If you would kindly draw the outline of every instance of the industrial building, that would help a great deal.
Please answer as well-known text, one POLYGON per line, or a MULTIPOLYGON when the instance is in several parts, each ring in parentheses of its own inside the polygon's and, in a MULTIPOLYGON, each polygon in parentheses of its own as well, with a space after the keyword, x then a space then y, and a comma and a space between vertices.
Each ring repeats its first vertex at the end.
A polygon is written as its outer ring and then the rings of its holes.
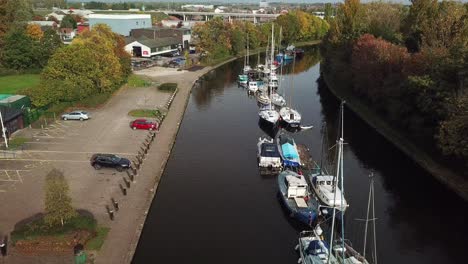
POLYGON ((105 24, 109 26, 112 30, 114 32, 124 36, 129 36, 132 29, 147 28, 151 28, 152 26, 151 15, 147 14, 89 14, 89 25, 92 31, 92 27, 97 24, 105 24))

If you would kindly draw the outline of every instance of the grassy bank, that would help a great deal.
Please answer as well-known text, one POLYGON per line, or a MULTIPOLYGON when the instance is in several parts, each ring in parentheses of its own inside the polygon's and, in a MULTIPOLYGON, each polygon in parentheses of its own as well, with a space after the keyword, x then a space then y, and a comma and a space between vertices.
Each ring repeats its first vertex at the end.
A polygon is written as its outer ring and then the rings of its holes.
POLYGON ((437 179, 448 186, 464 199, 468 201, 468 182, 465 178, 433 158, 433 157, 416 145, 401 132, 393 127, 368 106, 362 102, 362 100, 353 94, 351 90, 340 80, 328 73, 323 73, 324 80, 332 93, 341 100, 345 100, 348 107, 365 121, 379 133, 392 143, 403 152, 431 174, 437 179))
POLYGON ((39 74, 22 74, 18 75, 0 76, 0 94, 15 94, 23 89, 30 88, 36 86, 39 82, 39 74))

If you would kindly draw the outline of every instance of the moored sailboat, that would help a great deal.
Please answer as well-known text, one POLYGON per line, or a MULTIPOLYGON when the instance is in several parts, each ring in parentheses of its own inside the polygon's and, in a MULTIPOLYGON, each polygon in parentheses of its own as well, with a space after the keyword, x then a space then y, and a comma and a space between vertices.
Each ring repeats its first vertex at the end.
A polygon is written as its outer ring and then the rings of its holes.
POLYGON ((324 175, 322 173, 312 174, 310 177, 312 188, 315 192, 320 201, 326 206, 336 209, 343 213, 344 213, 347 207, 349 206, 345 198, 344 194, 338 185, 340 180, 343 185, 343 148, 344 144, 343 125, 343 113, 344 103, 342 103, 340 109, 340 129, 341 133, 337 142, 336 172, 336 176, 324 175))

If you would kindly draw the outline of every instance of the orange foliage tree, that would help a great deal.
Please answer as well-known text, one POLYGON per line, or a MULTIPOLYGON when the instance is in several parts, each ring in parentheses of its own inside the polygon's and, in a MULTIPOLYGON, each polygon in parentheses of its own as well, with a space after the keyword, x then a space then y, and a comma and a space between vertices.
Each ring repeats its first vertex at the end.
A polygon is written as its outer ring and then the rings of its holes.
POLYGON ((26 34, 32 38, 32 39, 37 40, 41 40, 44 35, 44 34, 41 28, 38 24, 28 24, 26 28, 26 34))

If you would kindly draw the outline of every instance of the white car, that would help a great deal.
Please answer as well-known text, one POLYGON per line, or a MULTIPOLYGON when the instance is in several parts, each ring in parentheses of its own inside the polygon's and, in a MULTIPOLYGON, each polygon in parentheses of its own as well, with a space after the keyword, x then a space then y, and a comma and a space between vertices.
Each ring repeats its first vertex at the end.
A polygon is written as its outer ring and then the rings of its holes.
POLYGON ((89 118, 89 116, 87 112, 83 111, 72 111, 74 112, 67 113, 62 115, 62 119, 65 120, 79 120, 81 121, 90 119, 89 118))

